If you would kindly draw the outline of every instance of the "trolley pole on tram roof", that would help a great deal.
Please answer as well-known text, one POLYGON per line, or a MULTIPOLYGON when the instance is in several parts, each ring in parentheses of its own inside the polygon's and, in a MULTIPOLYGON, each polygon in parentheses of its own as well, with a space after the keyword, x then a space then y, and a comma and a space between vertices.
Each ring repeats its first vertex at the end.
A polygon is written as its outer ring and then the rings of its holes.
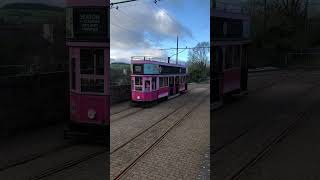
POLYGON ((265 40, 266 34, 266 25, 267 11, 267 0, 264 0, 264 13, 263 28, 263 33, 264 37, 263 40, 265 40))
POLYGON ((309 0, 306 0, 305 5, 305 48, 307 48, 308 44, 308 12, 309 4, 309 0))
POLYGON ((179 55, 178 51, 179 47, 178 49, 178 34, 177 37, 177 42, 176 55, 176 64, 178 64, 178 53, 179 55))

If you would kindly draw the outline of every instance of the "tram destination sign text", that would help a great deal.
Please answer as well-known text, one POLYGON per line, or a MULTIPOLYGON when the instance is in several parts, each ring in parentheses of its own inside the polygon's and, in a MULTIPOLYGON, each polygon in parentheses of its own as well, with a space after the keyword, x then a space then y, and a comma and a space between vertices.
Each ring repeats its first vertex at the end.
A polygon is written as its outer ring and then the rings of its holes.
POLYGON ((78 9, 74 9, 74 23, 75 31, 74 29, 75 38, 78 40, 97 40, 106 41, 107 33, 107 12, 105 8, 76 8, 78 9))

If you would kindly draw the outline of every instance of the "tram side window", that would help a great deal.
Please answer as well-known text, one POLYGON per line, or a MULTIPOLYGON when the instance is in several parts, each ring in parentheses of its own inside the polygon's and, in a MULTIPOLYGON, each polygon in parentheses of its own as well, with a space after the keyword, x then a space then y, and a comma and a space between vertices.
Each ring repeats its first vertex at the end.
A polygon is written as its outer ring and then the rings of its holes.
POLYGON ((233 62, 233 67, 240 67, 240 58, 241 60, 240 51, 240 46, 238 45, 236 46, 234 46, 234 50, 233 53, 234 51, 233 62))
POLYGON ((152 90, 156 90, 156 84, 157 80, 156 82, 156 77, 153 77, 152 80, 152 90))
POLYGON ((161 87, 159 88, 164 87, 164 78, 163 77, 159 77, 159 87, 161 87))
POLYGON ((168 77, 164 77, 164 86, 168 86, 168 77))
POLYGON ((179 76, 176 76, 175 80, 175 84, 179 84, 179 76))
POLYGON ((233 50, 231 46, 226 48, 225 57, 225 69, 228 69, 232 68, 232 64, 233 58, 232 59, 233 55, 233 50))
POLYGON ((145 82, 145 91, 150 91, 150 82, 151 81, 147 80, 145 82))
POLYGON ((76 67, 75 69, 76 63, 75 61, 77 60, 74 58, 72 58, 71 61, 71 88, 74 89, 75 89, 76 84, 75 80, 76 82, 75 76, 76 78, 76 69, 75 71, 76 67))

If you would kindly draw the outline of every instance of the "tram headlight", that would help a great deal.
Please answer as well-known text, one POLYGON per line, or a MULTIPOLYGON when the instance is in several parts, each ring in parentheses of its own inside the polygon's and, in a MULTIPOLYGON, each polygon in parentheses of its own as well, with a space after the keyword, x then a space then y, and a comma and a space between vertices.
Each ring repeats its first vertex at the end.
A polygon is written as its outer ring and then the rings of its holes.
POLYGON ((137 99, 140 99, 140 96, 137 96, 137 99))
POLYGON ((95 119, 96 117, 96 111, 93 109, 89 109, 88 112, 88 118, 91 119, 95 119))

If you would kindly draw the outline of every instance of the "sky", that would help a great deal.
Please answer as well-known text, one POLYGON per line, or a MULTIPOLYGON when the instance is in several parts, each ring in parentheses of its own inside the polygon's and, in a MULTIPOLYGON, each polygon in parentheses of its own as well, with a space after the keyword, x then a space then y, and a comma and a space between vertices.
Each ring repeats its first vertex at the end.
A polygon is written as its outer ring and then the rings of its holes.
MULTIPOLYGON (((118 9, 114 8, 110 10, 110 41, 111 45, 110 54, 112 61, 123 62, 130 62, 131 56, 150 56, 166 58, 171 55, 173 60, 177 57, 172 55, 176 54, 176 50, 163 51, 158 49, 165 48, 176 48, 177 34, 179 38, 179 47, 194 47, 199 42, 210 41, 210 0, 164 0, 158 1, 156 6, 153 0, 140 0, 137 2, 133 2, 119 5, 118 9)), ((188 55, 188 50, 186 50, 179 54, 179 61, 187 61, 188 55)), ((117 2, 120 0, 113 0, 110 2, 117 2)))

